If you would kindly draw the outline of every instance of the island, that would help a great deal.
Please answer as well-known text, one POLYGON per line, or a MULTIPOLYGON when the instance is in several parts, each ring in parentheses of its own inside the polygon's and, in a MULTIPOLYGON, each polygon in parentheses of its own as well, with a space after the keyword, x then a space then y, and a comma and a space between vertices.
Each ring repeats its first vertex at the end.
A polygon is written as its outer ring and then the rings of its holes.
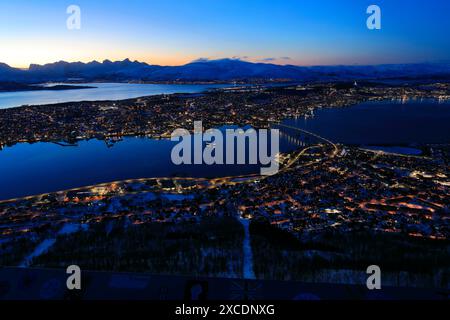
POLYGON ((39 91, 50 90, 55 91, 66 90, 89 89, 96 88, 92 86, 61 84, 49 85, 35 84, 31 84, 12 82, 0 82, 0 92, 6 92, 29 91, 39 91))

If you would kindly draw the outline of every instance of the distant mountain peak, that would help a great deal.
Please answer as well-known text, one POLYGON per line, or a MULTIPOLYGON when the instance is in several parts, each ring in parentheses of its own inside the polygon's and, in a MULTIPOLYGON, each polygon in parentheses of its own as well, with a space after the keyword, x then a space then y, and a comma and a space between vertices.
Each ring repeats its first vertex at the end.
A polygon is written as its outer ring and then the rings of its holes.
POLYGON ((450 78, 450 64, 441 63, 437 64, 428 63, 416 64, 403 64, 368 66, 321 66, 303 67, 292 65, 279 65, 261 62, 255 63, 235 58, 227 58, 217 59, 201 58, 181 66, 164 66, 152 65, 127 58, 121 61, 113 61, 106 59, 102 62, 92 61, 87 63, 59 61, 42 65, 31 64, 28 70, 13 68, 4 63, 0 63, 0 81, 13 81, 27 83, 33 83, 51 81, 65 81, 72 78, 79 78, 88 81, 128 81, 133 80, 156 81, 225 81, 259 79, 267 80, 272 79, 321 81, 319 80, 333 81, 369 79, 400 77, 414 77, 430 75, 450 78))
POLYGON ((224 58, 214 59, 204 58, 200 58, 195 60, 194 60, 190 63, 209 63, 228 62, 245 62, 252 63, 247 61, 246 61, 236 58, 224 58))
POLYGON ((0 61, 0 68, 3 69, 13 69, 12 67, 5 63, 1 63, 0 61))

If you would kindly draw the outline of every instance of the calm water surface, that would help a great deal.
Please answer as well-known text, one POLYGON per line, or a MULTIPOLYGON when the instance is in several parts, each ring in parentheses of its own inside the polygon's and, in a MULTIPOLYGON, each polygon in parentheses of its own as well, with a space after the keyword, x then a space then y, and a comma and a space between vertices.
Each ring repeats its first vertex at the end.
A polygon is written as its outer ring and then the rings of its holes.
POLYGON ((22 106, 23 105, 35 105, 59 103, 67 102, 84 101, 120 100, 160 94, 187 93, 196 93, 203 92, 210 89, 231 86, 226 84, 203 85, 186 85, 164 84, 139 84, 117 83, 82 83, 76 85, 91 86, 96 88, 84 89, 60 90, 18 91, 20 92, 0 92, 0 109, 22 106))
POLYGON ((396 145, 408 145, 428 143, 450 143, 450 101, 440 102, 433 100, 411 100, 405 103, 398 101, 384 101, 368 102, 344 108, 331 108, 316 110, 312 118, 302 119, 304 118, 285 120, 289 124, 313 132, 333 141, 347 144, 396 145))
MULTIPOLYGON (((142 138, 126 138, 109 149, 103 141, 93 140, 80 142, 78 147, 62 147, 53 143, 20 144, 0 150, 0 200, 67 189, 100 183, 134 178, 182 176, 201 177, 214 177, 245 174, 259 172, 259 166, 239 165, 218 165, 214 166, 200 165, 188 165, 176 166, 172 164, 170 154, 175 142, 142 138)), ((333 141, 350 144, 403 146, 418 143, 437 143, 450 142, 450 104, 428 101, 411 101, 405 104, 393 101, 375 102, 364 103, 346 108, 316 110, 314 118, 304 119, 290 119, 285 122, 316 133, 333 141)), ((297 137, 292 137, 293 132, 284 132, 281 143, 281 151, 292 150, 298 142, 297 137)))

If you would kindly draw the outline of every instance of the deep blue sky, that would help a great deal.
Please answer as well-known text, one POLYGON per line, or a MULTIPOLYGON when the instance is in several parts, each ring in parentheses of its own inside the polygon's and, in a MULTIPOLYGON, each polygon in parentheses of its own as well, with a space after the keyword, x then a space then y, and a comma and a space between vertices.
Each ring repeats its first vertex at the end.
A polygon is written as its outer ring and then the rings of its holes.
POLYGON ((0 61, 18 67, 26 67, 31 63, 45 63, 59 60, 82 61, 129 58, 156 64, 178 65, 200 58, 214 58, 235 57, 251 61, 264 61, 282 64, 311 65, 404 63, 450 60, 450 0, 444 0, 272 0, 115 0, 105 1, 83 0, 0 0, 0 61), (382 12, 382 30, 369 31, 366 26, 366 8, 371 4, 380 5, 382 12), (66 9, 71 3, 81 7, 81 30, 69 31, 66 27, 66 9))

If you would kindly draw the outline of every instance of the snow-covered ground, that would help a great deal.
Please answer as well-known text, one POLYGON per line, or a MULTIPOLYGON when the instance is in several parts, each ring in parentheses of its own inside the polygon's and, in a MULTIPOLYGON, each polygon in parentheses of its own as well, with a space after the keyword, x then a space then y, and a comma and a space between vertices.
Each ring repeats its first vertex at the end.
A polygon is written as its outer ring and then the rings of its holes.
POLYGON ((251 245, 249 228, 250 220, 241 218, 239 218, 239 220, 243 226, 245 234, 243 244, 244 261, 243 262, 243 277, 246 279, 256 279, 256 277, 254 273, 253 264, 253 255, 251 245))
POLYGON ((186 199, 191 200, 195 197, 193 195, 175 194, 162 194, 161 196, 165 198, 170 201, 182 201, 186 199))
POLYGON ((47 239, 41 242, 30 255, 27 256, 24 260, 19 266, 20 267, 24 268, 29 267, 30 264, 33 258, 37 257, 48 251, 51 246, 53 246, 56 241, 57 240, 53 238, 51 239, 47 239))
POLYGON ((81 230, 85 231, 87 230, 89 226, 87 224, 71 223, 67 223, 59 230, 58 234, 61 235, 68 235, 77 232, 81 230))
MULTIPOLYGON (((56 242, 56 238, 49 238, 51 239, 46 239, 41 242, 34 250, 31 254, 30 254, 23 260, 19 266, 23 268, 29 267, 33 259, 34 258, 39 256, 47 252, 56 242)), ((86 231, 88 229, 88 225, 84 224, 72 223, 67 223, 58 231, 58 235, 68 235, 76 232, 80 230, 86 231)))

